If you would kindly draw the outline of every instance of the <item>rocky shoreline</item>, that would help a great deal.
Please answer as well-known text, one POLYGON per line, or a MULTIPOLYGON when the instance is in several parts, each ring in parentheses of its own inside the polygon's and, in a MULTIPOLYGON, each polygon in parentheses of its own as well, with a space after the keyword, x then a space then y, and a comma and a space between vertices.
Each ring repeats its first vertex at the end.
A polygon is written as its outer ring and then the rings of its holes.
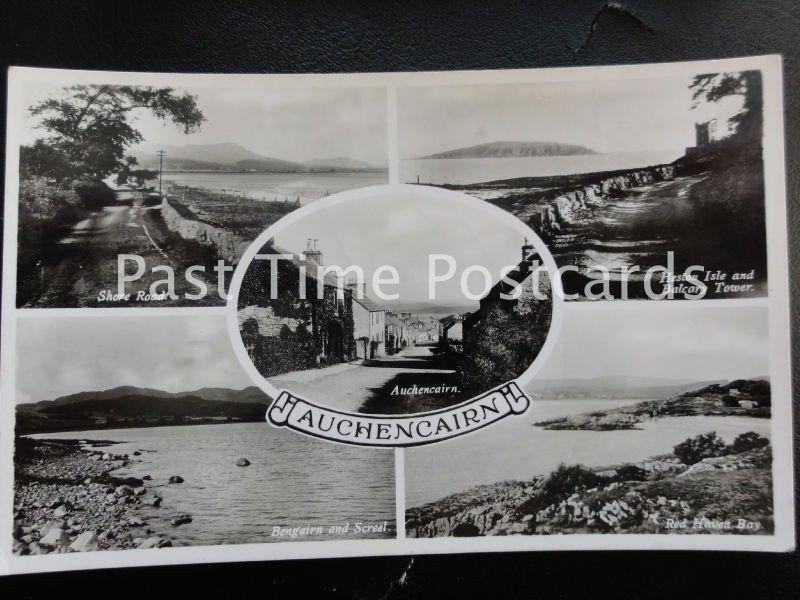
POLYGON ((735 416, 769 418, 771 413, 770 388, 769 382, 765 380, 736 380, 725 384, 712 384, 697 390, 679 394, 667 399, 646 401, 629 406, 568 416, 535 423, 537 427, 549 430, 587 430, 602 431, 636 429, 638 424, 650 419, 683 416, 735 416))
MULTIPOLYGON (((406 530, 407 537, 465 537, 519 534, 536 535, 575 533, 695 533, 769 534, 774 529, 772 504, 771 449, 766 440, 750 433, 729 447, 718 446, 714 456, 687 460, 682 452, 653 457, 641 462, 589 470, 581 465, 562 466, 547 476, 537 476, 525 481, 511 480, 477 487, 407 511, 406 530)), ((705 439, 715 439, 711 431, 705 439)))
POLYGON ((606 202, 633 188, 650 185, 660 182, 676 179, 675 165, 662 164, 647 167, 612 171, 555 176, 517 178, 462 185, 441 185, 447 189, 460 190, 486 200, 510 212, 527 223, 538 233, 546 237, 558 234, 563 226, 593 218, 596 212, 604 207, 606 202))
MULTIPOLYGON (((147 474, 141 478, 115 476, 115 472, 140 459, 141 451, 135 451, 132 455, 111 453, 116 442, 91 442, 87 440, 36 440, 19 436, 15 441, 15 468, 13 554, 25 555, 139 548, 157 548, 173 546, 174 539, 170 532, 154 530, 145 519, 146 511, 159 510, 163 500, 153 489, 154 482, 147 474)), ((191 515, 179 515, 171 521, 172 528, 191 521, 191 515)), ((168 483, 180 483, 183 479, 174 475, 168 483)))
POLYGON ((529 222, 537 233, 551 237, 561 232, 562 227, 583 220, 594 219, 596 211, 601 210, 607 201, 632 188, 650 185, 662 181, 668 181, 675 178, 675 168, 671 165, 661 165, 644 169, 635 170, 567 191, 553 199, 546 206, 529 211, 522 212, 519 217, 529 222))

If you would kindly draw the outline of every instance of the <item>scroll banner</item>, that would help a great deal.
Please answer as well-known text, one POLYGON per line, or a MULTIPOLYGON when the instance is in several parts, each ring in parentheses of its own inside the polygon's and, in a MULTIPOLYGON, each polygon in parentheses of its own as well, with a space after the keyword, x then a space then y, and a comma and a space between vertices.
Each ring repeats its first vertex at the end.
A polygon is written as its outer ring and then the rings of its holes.
POLYGON ((282 391, 267 412, 267 421, 278 427, 286 427, 305 434, 337 442, 364 446, 395 447, 414 446, 438 442, 475 431, 513 414, 520 415, 527 411, 532 400, 512 381, 456 406, 436 411, 404 416, 386 416, 364 415, 333 410, 316 404, 294 395, 288 391, 282 391))

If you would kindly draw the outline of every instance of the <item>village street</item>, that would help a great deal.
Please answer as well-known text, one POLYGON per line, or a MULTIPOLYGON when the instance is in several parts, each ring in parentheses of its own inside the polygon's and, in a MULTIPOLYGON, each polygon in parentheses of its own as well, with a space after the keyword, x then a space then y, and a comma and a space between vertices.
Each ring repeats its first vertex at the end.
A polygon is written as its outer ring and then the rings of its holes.
POLYGON ((454 371, 442 367, 440 358, 431 352, 434 346, 412 345, 399 354, 366 361, 362 364, 345 363, 321 369, 314 369, 289 373, 269 378, 270 382, 280 389, 287 389, 308 400, 348 412, 368 412, 372 413, 395 412, 382 407, 392 403, 391 391, 395 386, 426 385, 450 381, 454 371))

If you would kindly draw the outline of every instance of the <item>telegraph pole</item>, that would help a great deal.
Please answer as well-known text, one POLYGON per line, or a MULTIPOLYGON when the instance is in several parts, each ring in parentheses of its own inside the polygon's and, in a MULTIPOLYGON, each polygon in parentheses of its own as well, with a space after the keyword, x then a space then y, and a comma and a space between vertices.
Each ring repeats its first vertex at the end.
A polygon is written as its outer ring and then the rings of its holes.
POLYGON ((163 167, 163 158, 166 153, 164 150, 159 150, 155 153, 159 156, 159 197, 162 198, 162 189, 163 167))

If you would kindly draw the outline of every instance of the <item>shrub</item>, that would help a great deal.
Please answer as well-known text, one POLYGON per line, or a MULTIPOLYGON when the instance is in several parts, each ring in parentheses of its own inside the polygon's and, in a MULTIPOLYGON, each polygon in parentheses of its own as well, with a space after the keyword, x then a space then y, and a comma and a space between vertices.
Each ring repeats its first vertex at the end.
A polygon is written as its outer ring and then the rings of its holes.
POLYGON ((519 377, 530 365, 539 353, 545 342, 550 323, 552 307, 550 302, 520 302, 514 310, 508 310, 495 303, 484 310, 480 320, 471 327, 463 342, 463 354, 455 368, 460 390, 470 394, 476 394, 519 377))
POLYGON ((541 492, 519 506, 516 510, 521 514, 534 514, 544 508, 567 498, 574 493, 581 490, 596 487, 608 481, 608 479, 597 474, 581 465, 561 465, 547 477, 542 484, 541 492))
POLYGON ((550 474, 543 484, 543 491, 547 494, 558 496, 568 496, 578 489, 595 487, 602 481, 601 477, 597 475, 592 471, 581 465, 568 465, 561 464, 557 469, 550 474))
POLYGON ((480 531, 476 525, 468 523, 460 523, 452 530, 452 537, 475 537, 480 536, 480 531))
POLYGON ((756 380, 748 382, 744 387, 742 391, 755 396, 768 395, 770 394, 770 382, 765 380, 756 380))
POLYGON ((84 180, 75 183, 74 188, 75 192, 79 197, 84 208, 91 210, 96 210, 106 206, 115 204, 117 202, 115 193, 103 181, 88 180, 84 180))
POLYGON ((648 472, 634 465, 626 465, 617 469, 617 474, 615 479, 619 481, 643 481, 647 479, 648 472))
POLYGON ((734 397, 729 394, 727 394, 722 397, 723 406, 728 407, 738 407, 739 405, 738 400, 734 397))
POLYGON ((736 437, 731 446, 731 452, 737 454, 755 449, 762 448, 769 445, 769 440, 755 432, 752 431, 743 433, 736 437))
POLYGON ((753 400, 758 402, 760 407, 771 407, 771 391, 770 382, 765 380, 750 381, 744 388, 743 391, 750 395, 753 400))
POLYGON ((706 458, 721 456, 727 454, 727 446, 719 436, 713 431, 692 438, 688 438, 674 447, 673 452, 684 464, 694 464, 706 458))

